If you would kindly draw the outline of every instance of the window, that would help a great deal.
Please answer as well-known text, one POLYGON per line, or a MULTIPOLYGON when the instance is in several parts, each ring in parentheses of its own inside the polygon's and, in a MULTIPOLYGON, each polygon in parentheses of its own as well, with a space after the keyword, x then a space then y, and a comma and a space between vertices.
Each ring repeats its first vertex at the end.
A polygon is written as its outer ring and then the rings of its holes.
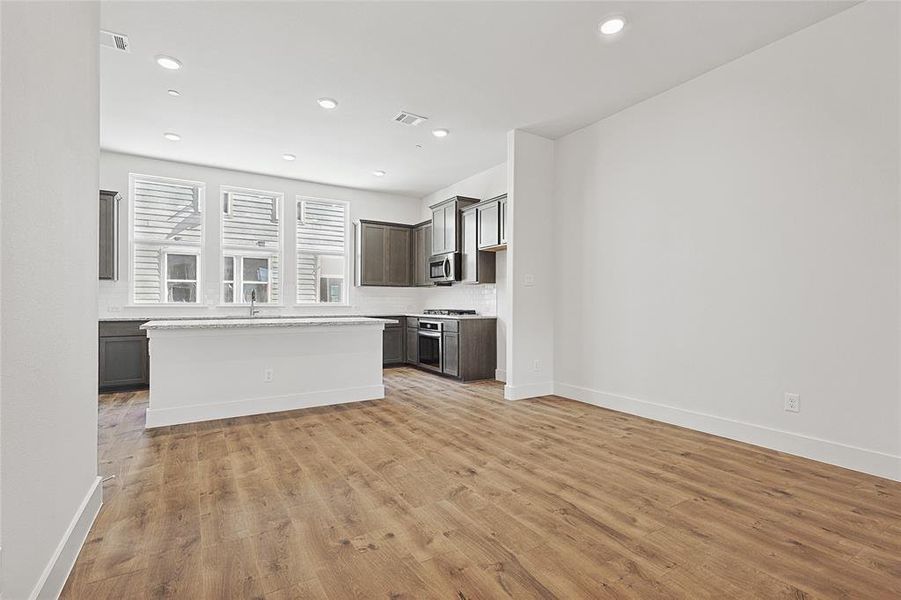
POLYGON ((298 199, 297 241, 297 303, 347 303, 347 275, 348 206, 345 202, 307 198, 298 199))
POLYGON ((198 303, 201 297, 200 272, 203 235, 203 207, 204 187, 202 183, 131 174, 130 179, 131 224, 130 229, 132 297, 135 303, 198 303))
POLYGON ((268 303, 271 295, 271 257, 267 256, 256 257, 252 256, 224 256, 223 273, 223 302, 228 303, 249 303, 253 297, 256 303, 268 303), (240 290, 240 296, 235 301, 235 290, 240 290))
POLYGON ((165 286, 164 286, 166 302, 197 302, 197 296, 199 277, 199 254, 164 253, 165 261, 165 286))
POLYGON ((222 188, 222 303, 249 303, 253 297, 257 303, 275 303, 279 301, 279 269, 281 245, 280 236, 280 216, 281 194, 238 188, 222 188))

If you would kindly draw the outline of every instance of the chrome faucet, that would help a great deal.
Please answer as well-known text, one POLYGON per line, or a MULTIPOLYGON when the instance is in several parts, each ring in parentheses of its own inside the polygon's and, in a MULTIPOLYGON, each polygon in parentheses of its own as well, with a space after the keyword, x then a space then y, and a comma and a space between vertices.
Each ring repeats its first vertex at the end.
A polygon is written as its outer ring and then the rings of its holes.
POLYGON ((259 309, 255 308, 256 294, 255 290, 251 291, 250 314, 251 318, 255 317, 261 311, 259 309))

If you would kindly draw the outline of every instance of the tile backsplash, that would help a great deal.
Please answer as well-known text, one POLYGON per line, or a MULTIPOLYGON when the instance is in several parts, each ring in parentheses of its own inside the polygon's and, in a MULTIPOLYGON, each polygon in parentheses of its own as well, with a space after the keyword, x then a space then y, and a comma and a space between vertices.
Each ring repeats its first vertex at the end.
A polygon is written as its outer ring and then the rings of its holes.
POLYGON ((487 284, 471 285, 455 284, 451 286, 438 286, 431 288, 423 288, 426 292, 424 308, 475 309, 478 314, 497 316, 496 284, 487 284))
MULTIPOLYGON (((309 306, 260 306, 263 315, 294 314, 391 314, 416 313, 428 308, 474 309, 480 314, 493 316, 497 315, 497 286, 493 284, 469 285, 455 284, 451 286, 440 286, 416 288, 384 287, 353 287, 350 292, 350 306, 313 305, 309 306)), ((127 295, 101 281, 100 289, 99 318, 147 317, 184 316, 225 316, 243 314, 248 310, 245 306, 224 307, 214 305, 216 289, 212 291, 210 306, 163 306, 155 305, 137 306, 129 305, 127 295)))

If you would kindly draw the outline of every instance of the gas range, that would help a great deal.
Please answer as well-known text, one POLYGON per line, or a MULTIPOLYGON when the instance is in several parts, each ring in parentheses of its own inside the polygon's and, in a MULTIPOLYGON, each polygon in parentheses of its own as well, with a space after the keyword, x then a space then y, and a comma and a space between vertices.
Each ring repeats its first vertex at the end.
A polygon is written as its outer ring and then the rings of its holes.
POLYGON ((425 309, 422 314, 437 315, 446 315, 450 316, 469 315, 475 315, 477 314, 475 310, 465 309, 425 309))

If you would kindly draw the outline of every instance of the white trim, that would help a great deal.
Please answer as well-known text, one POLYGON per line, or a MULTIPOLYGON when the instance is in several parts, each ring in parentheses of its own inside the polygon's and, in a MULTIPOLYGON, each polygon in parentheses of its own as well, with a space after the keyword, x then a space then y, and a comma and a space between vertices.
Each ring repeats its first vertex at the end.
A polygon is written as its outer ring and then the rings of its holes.
POLYGON ((384 384, 358 387, 318 391, 256 398, 212 404, 195 405, 173 408, 154 409, 147 408, 145 428, 152 428, 187 423, 293 410, 362 401, 381 399, 385 397, 384 384))
POLYGON ((550 395, 554 394, 554 383, 550 381, 536 383, 516 385, 508 384, 504 386, 504 396, 505 400, 519 400, 550 395))
POLYGON ((555 382, 555 395, 609 409, 640 416, 706 433, 771 449, 894 480, 901 481, 901 457, 878 451, 857 447, 791 432, 629 397, 563 383, 555 382))
POLYGON ((506 382, 506 370, 504 369, 496 369, 495 372, 495 378, 497 381, 506 382))
POLYGON ((29 600, 34 600, 46 598, 58 598, 102 505, 102 492, 101 477, 97 476, 93 481, 67 529, 29 596, 29 600))

